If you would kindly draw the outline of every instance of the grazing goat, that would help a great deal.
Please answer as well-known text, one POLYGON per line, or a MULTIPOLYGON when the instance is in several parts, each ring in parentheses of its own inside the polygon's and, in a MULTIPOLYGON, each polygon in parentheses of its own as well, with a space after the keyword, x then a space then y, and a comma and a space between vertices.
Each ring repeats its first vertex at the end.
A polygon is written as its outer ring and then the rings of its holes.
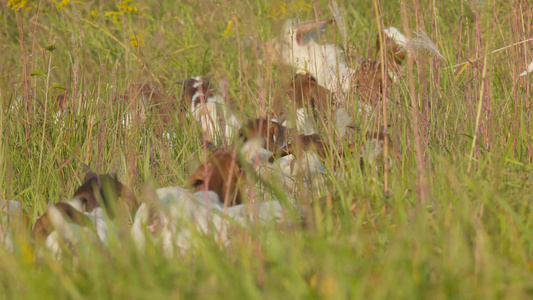
POLYGON ((286 142, 288 135, 288 131, 286 127, 280 124, 280 122, 276 119, 270 119, 270 120, 261 117, 254 120, 251 120, 242 127, 239 131, 239 137, 245 142, 258 137, 264 138, 266 143, 266 149, 272 152, 276 151, 283 146, 286 142))
POLYGON ((212 236, 219 245, 226 247, 230 244, 231 237, 228 231, 232 225, 248 226, 256 224, 263 225, 273 222, 277 223, 288 220, 289 212, 277 201, 271 201, 258 204, 243 204, 227 208, 221 203, 216 193, 202 191, 193 193, 178 187, 165 187, 155 191, 154 201, 146 201, 138 209, 131 232, 132 238, 139 251, 144 252, 148 243, 159 245, 164 256, 168 258, 174 257, 174 252, 183 253, 196 245, 194 238, 196 233, 212 236))
POLYGON ((224 199, 224 203, 229 206, 239 204, 243 201, 238 186, 239 182, 243 175, 243 170, 237 156, 236 150, 229 150, 225 151, 219 149, 209 155, 208 159, 193 172, 186 181, 183 186, 194 192, 210 190, 216 193, 220 199, 224 199))
POLYGON ((263 190, 262 183, 266 182, 270 184, 278 184, 285 189, 294 192, 302 179, 306 186, 300 187, 306 189, 317 186, 320 181, 319 179, 324 172, 319 154, 314 151, 316 148, 311 144, 315 141, 319 148, 323 149, 321 140, 318 134, 306 135, 300 134, 291 138, 293 142, 284 145, 273 152, 262 148, 258 145, 253 148, 245 158, 246 161, 253 165, 256 173, 262 179, 256 183, 257 190, 256 194, 265 196, 269 193, 263 190), (305 143, 307 147, 301 151, 296 151, 295 141, 299 141, 298 146, 305 143))
POLYGON ((184 105, 188 105, 191 113, 195 121, 200 123, 202 129, 206 134, 206 140, 214 142, 217 137, 221 137, 225 139, 230 139, 234 136, 236 132, 242 125, 231 111, 223 96, 215 92, 210 83, 210 77, 204 76, 192 77, 182 82, 183 86, 183 97, 184 105))
POLYGON ((393 27, 388 27, 383 30, 383 35, 382 37, 384 41, 383 47, 381 47, 379 36, 380 34, 376 35, 376 42, 375 47, 371 56, 377 57, 379 55, 379 51, 384 50, 385 57, 389 63, 393 63, 398 67, 402 65, 406 57, 405 49, 407 46, 407 39, 397 28, 393 27))
POLYGON ((314 21, 301 22, 296 19, 290 19, 285 22, 280 35, 264 45, 268 55, 271 55, 273 62, 291 66, 296 69, 296 73, 300 73, 301 71, 308 72, 315 78, 319 84, 334 92, 343 91, 347 92, 350 88, 350 78, 355 74, 355 70, 349 68, 344 60, 342 52, 336 45, 330 44, 323 45, 316 42, 316 32, 324 29, 327 24, 333 23, 333 18, 327 18, 314 21))
POLYGON ((306 151, 315 151, 320 158, 324 159, 326 154, 326 144, 321 137, 317 134, 306 135, 304 134, 300 134, 295 136, 292 142, 286 145, 275 152, 273 154, 269 159, 269 162, 272 163, 277 158, 284 157, 288 155, 294 155, 297 157, 301 155, 306 151))
POLYGON ((180 121, 183 117, 184 110, 180 110, 176 102, 175 97, 159 89, 157 89, 148 84, 131 84, 126 93, 122 94, 119 99, 129 110, 125 115, 123 119, 123 125, 128 128, 135 120, 142 121, 150 117, 156 119, 152 122, 156 124, 156 132, 158 136, 164 136, 171 137, 171 131, 169 128, 172 123, 173 116, 175 113, 180 121))
MULTIPOLYGON (((47 213, 52 224, 51 225, 56 229, 48 235, 44 242, 45 247, 49 250, 53 258, 57 261, 62 261, 63 249, 66 245, 75 257, 84 256, 85 258, 92 247, 97 247, 101 244, 108 245, 108 238, 110 234, 110 229, 106 220, 105 213, 103 209, 99 207, 95 208, 91 213, 83 213, 76 217, 77 222, 70 218, 65 218, 64 212, 60 210, 60 206, 56 204, 48 208, 47 213), (88 241, 89 244, 83 243, 88 241)), ((113 235, 118 236, 116 229, 112 227, 113 235)), ((38 255, 42 255, 41 251, 38 255)))
MULTIPOLYGON (((384 36, 384 43, 383 48, 386 52, 385 56, 389 62, 389 67, 385 68, 387 74, 381 74, 381 66, 379 61, 366 60, 356 71, 346 64, 343 53, 336 45, 330 44, 321 45, 316 42, 315 33, 334 21, 331 17, 317 21, 313 20, 302 23, 292 18, 286 21, 279 36, 265 44, 266 52, 272 56, 273 61, 292 66, 298 71, 308 72, 317 79, 318 84, 327 88, 333 92, 351 92, 354 87, 359 89, 366 103, 373 102, 383 93, 383 79, 396 81, 399 73, 399 68, 406 56, 404 49, 407 44, 407 39, 399 30, 393 27, 389 27, 383 30, 384 36)), ((375 48, 371 50, 371 54, 375 54, 382 48, 378 36, 375 48)))
POLYGON ((216 149, 211 153, 208 154, 207 160, 194 171, 184 183, 183 187, 188 189, 192 192, 207 191, 214 191, 223 202, 225 206, 231 206, 243 203, 243 196, 248 188, 244 170, 248 163, 251 164, 251 169, 256 170, 258 166, 265 162, 271 154, 273 153, 263 148, 265 142, 262 137, 255 137, 246 141, 239 150, 232 148, 228 150, 216 149))
POLYGON ((392 81, 387 72, 388 69, 385 69, 385 75, 383 75, 381 63, 367 59, 361 63, 356 74, 355 84, 356 88, 360 95, 360 99, 363 103, 372 107, 379 101, 384 93, 385 83, 383 80, 384 78, 387 86, 391 86, 392 81))
POLYGON ((361 99, 365 104, 374 105, 383 96, 385 85, 390 86, 398 81, 398 77, 401 71, 401 67, 406 57, 405 49, 407 45, 407 39, 396 27, 388 27, 383 30, 383 47, 381 46, 379 34, 376 37, 376 42, 375 47, 371 50, 370 57, 377 57, 377 60, 366 59, 360 65, 356 73, 355 82, 355 86, 361 97, 361 99), (384 57, 387 63, 383 65, 380 60, 379 53, 384 50, 384 57), (384 69, 385 73, 382 72, 384 69))
POLYGON ((110 218, 114 218, 118 206, 121 206, 127 210, 132 215, 137 209, 139 205, 134 193, 125 185, 118 180, 116 172, 116 165, 106 174, 95 174, 88 166, 84 165, 85 169, 85 177, 84 182, 74 193, 72 201, 78 201, 82 207, 82 211, 88 211, 90 212, 100 205, 98 201, 101 198, 101 202, 104 206, 106 212, 110 218))
POLYGON ((61 261, 63 245, 69 244, 74 252, 78 251, 77 247, 84 238, 94 242, 98 241, 106 244, 111 229, 116 236, 116 230, 108 228, 106 216, 112 219, 121 212, 123 207, 128 211, 125 215, 129 216, 137 210, 139 204, 133 192, 118 180, 114 169, 107 174, 95 174, 89 167, 85 165, 85 179, 83 184, 76 190, 72 199, 68 202, 60 202, 49 206, 44 214, 37 219, 32 231, 32 236, 43 243, 48 250, 50 250, 56 260, 61 261))
POLYGON ((308 134, 314 133, 315 129, 311 121, 310 114, 317 115, 319 119, 327 120, 328 113, 333 111, 334 104, 332 95, 329 90, 318 84, 314 77, 308 74, 296 74, 290 82, 282 87, 276 94, 274 99, 273 110, 274 116, 278 117, 288 113, 289 127, 296 127, 298 131, 308 134), (288 102, 287 109, 283 108, 285 102, 288 102))
MULTIPOLYGON (((309 74, 296 74, 291 82, 287 84, 275 94, 273 111, 275 116, 281 115, 287 117, 287 114, 282 107, 284 102, 288 99, 289 105, 289 111, 296 111, 296 117, 290 117, 290 112, 288 119, 296 120, 296 128, 300 133, 307 134, 311 134, 315 133, 314 123, 319 123, 328 124, 333 118, 335 127, 341 137, 345 135, 346 126, 353 122, 353 120, 342 107, 337 107, 330 91, 319 85, 315 79, 309 74)), ((365 112, 370 112, 369 106, 362 103, 365 107, 359 107, 360 114, 365 108, 365 112)))

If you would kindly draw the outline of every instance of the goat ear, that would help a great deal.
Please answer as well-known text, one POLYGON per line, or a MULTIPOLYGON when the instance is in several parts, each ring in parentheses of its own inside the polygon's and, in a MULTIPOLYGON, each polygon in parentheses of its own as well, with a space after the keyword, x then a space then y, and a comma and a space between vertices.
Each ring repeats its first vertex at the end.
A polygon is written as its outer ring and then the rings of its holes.
POLYGON ((302 39, 302 33, 298 31, 297 30, 295 34, 296 38, 296 41, 298 45, 301 45, 302 39))
POLYGON ((86 179, 90 178, 91 177, 96 175, 91 168, 87 165, 83 163, 81 163, 81 167, 82 166, 85 178, 86 179))

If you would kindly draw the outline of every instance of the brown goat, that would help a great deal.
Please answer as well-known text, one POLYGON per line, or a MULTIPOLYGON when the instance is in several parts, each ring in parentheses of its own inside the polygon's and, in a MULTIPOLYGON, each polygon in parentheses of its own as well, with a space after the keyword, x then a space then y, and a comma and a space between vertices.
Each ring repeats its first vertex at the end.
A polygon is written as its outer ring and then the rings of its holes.
POLYGON ((81 200, 84 210, 90 212, 99 206, 98 199, 100 198, 110 218, 114 218, 116 209, 115 205, 115 201, 120 198, 121 202, 117 202, 126 207, 130 213, 134 213, 138 209, 139 204, 133 192, 118 180, 115 173, 99 174, 88 172, 86 175, 84 183, 75 191, 73 198, 81 200))
POLYGON ((291 81, 283 86, 277 93, 274 99, 273 112, 275 117, 281 117, 283 110, 283 103, 285 99, 289 99, 291 108, 296 110, 300 108, 313 109, 319 113, 330 111, 332 109, 333 99, 331 92, 323 86, 319 85, 315 78, 308 74, 296 74, 291 81))
POLYGON ((160 136, 166 131, 165 128, 172 124, 172 118, 175 113, 177 113, 178 119, 182 119, 183 111, 178 109, 177 103, 174 97, 160 89, 155 88, 148 84, 132 84, 125 93, 118 97, 120 101, 135 113, 129 113, 128 118, 133 119, 129 121, 132 122, 136 115, 141 121, 149 117, 149 115, 155 118, 156 130, 157 135, 160 136))
POLYGON ((356 88, 360 94, 361 98, 360 98, 363 102, 373 106, 376 105, 379 100, 382 96, 384 92, 385 85, 383 79, 387 80, 387 86, 391 86, 392 82, 387 72, 387 70, 385 67, 385 74, 382 73, 382 67, 380 63, 368 59, 363 61, 357 71, 355 83, 356 83, 356 88))
MULTIPOLYGON (((389 27, 384 30, 382 38, 383 38, 384 42, 383 48, 385 52, 385 56, 389 64, 394 64, 398 66, 402 65, 406 57, 406 52, 404 51, 405 45, 405 37, 397 29, 393 27, 389 27)), ((381 49, 379 34, 376 34, 376 43, 372 53, 370 57, 376 57, 379 53, 381 49)))
POLYGON ((209 155, 208 159, 191 174, 182 187, 190 189, 193 192, 208 190, 215 192, 224 203, 229 206, 240 204, 243 202, 237 185, 243 174, 242 167, 234 150, 225 151, 220 149, 209 155))
POLYGON ((401 72, 401 67, 406 57, 406 53, 405 48, 407 41, 406 37, 397 29, 393 27, 387 27, 382 32, 383 46, 380 42, 379 34, 376 35, 376 40, 375 47, 369 51, 369 57, 374 57, 375 60, 368 59, 363 61, 356 72, 355 87, 359 92, 363 101, 371 105, 375 105, 377 101, 381 98, 384 93, 385 84, 384 79, 387 81, 387 86, 391 86, 401 72), (382 73, 382 65, 380 53, 383 49, 383 57, 387 62, 383 65, 385 74, 382 73))

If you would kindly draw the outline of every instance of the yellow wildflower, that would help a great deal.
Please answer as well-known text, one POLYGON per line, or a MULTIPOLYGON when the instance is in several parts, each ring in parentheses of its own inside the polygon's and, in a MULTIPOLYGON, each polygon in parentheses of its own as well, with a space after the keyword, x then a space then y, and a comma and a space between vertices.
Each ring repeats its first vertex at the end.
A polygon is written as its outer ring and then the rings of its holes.
POLYGON ((232 20, 230 20, 227 25, 227 26, 222 35, 224 36, 222 37, 229 37, 231 35, 232 29, 232 20))
POLYGON ((107 11, 104 13, 104 17, 111 17, 113 22, 113 23, 118 24, 120 23, 119 16, 122 14, 119 12, 111 11, 107 11))
POLYGON ((98 13, 96 9, 94 9, 90 12, 89 17, 92 19, 97 19, 98 17, 98 13))
POLYGON ((307 11, 314 7, 304 0, 299 0, 294 2, 290 6, 286 3, 282 1, 276 1, 273 8, 267 18, 276 18, 283 17, 307 11))
POLYGON ((131 13, 132 12, 136 12, 138 11, 137 4, 131 3, 130 4, 131 0, 125 0, 120 3, 119 10, 125 12, 131 13))
POLYGON ((295 11, 307 11, 314 7, 313 6, 307 3, 303 0, 299 0, 294 4, 292 10, 295 11))
POLYGON ((64 7, 70 4, 70 0, 63 0, 56 6, 56 10, 59 10, 64 7))
POLYGON ((281 1, 277 1, 274 6, 274 7, 268 17, 271 18, 277 18, 281 16, 282 15, 287 15, 287 5, 285 2, 281 1))
POLYGON ((138 35, 133 35, 131 36, 130 37, 130 44, 135 48, 142 48, 145 44, 144 38, 142 36, 138 35))
POLYGON ((19 10, 27 5, 28 0, 8 0, 8 7, 9 7, 13 10, 19 10))

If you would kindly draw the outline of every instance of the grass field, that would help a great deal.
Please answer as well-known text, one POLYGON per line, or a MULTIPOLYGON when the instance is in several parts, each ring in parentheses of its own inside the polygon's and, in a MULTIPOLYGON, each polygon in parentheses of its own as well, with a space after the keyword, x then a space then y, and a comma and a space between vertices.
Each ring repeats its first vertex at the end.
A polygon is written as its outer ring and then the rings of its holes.
MULTIPOLYGON (((37 264, 27 235, 15 235, 20 247, 15 254, 0 252, 0 298, 11 299, 159 299, 165 298, 288 299, 313 298, 336 299, 533 299, 533 213, 529 206, 533 199, 532 77, 518 77, 533 59, 533 3, 527 0, 431 1, 339 1, 339 5, 347 23, 347 41, 356 55, 366 56, 381 26, 395 26, 409 36, 425 31, 446 60, 426 51, 413 52, 413 66, 407 65, 398 84, 389 90, 385 112, 391 138, 400 155, 389 171, 380 173, 358 170, 358 157, 348 158, 344 176, 330 176, 326 193, 334 196, 325 204, 318 201, 318 195, 301 192, 296 201, 310 204, 313 220, 300 228, 284 231, 273 228, 245 229, 226 251, 208 239, 197 249, 168 262, 155 251, 140 255, 125 238, 120 249, 113 250, 111 259, 93 254, 76 268, 47 259, 37 264)), ((82 181, 82 162, 103 173, 117 160, 123 161, 125 182, 140 196, 147 181, 154 187, 179 186, 203 159, 201 132, 197 125, 174 118, 171 130, 177 136, 170 142, 155 134, 160 121, 153 115, 126 128, 121 122, 126 107, 115 100, 133 83, 151 83, 179 99, 181 88, 177 82, 195 75, 214 74, 214 80, 228 79, 235 112, 241 121, 266 114, 274 91, 293 76, 292 70, 275 66, 263 57, 262 44, 273 38, 286 18, 310 19, 331 16, 327 0, 297 0, 291 1, 263 0, 129 1, 9 0, 0 2, 0 199, 15 199, 33 207, 33 221, 49 204, 69 198, 82 181), (60 122, 54 122, 57 96, 64 94, 68 111, 60 122)), ((324 40, 343 44, 337 25, 327 29, 324 40)), ((384 119, 378 117, 364 124, 369 128, 380 128, 384 119)), ((352 132, 346 141, 336 141, 331 133, 332 144, 339 148, 358 135, 352 132)), ((345 104, 355 103, 357 95, 346 95, 345 104)))

